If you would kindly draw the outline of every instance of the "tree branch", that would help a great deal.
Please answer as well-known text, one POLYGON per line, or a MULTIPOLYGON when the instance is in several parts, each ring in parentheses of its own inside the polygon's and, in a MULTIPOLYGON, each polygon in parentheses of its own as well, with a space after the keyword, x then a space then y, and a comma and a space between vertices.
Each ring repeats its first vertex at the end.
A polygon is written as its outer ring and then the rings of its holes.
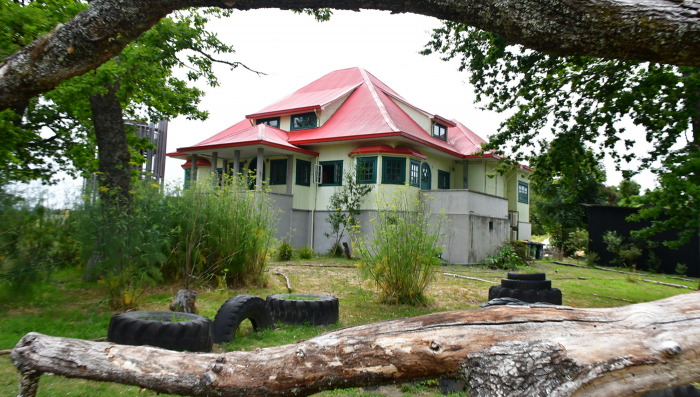
POLYGON ((565 307, 507 307, 439 313, 412 318, 386 321, 338 330, 295 344, 246 352, 215 354, 182 353, 145 346, 139 347, 52 337, 31 332, 21 339, 11 354, 14 365, 25 375, 48 373, 70 377, 135 385, 163 393, 199 396, 306 396, 322 390, 382 384, 440 377, 462 377, 469 382, 472 396, 637 396, 649 391, 700 381, 700 362, 695 355, 700 349, 700 292, 692 292, 658 301, 610 309, 573 309, 565 307))
POLYGON ((54 88, 63 80, 86 73, 116 55, 128 44, 170 12, 190 7, 211 7, 234 8, 242 10, 265 8, 300 9, 330 8, 356 10, 361 8, 387 10, 397 13, 411 12, 463 23, 498 34, 507 40, 552 55, 577 55, 657 62, 700 67, 700 51, 696 50, 700 39, 700 0, 468 0, 456 0, 447 2, 380 0, 95 0, 90 3, 90 7, 71 20, 6 59, 0 67, 0 111, 54 88))
POLYGON ((200 49, 192 47, 189 47, 189 49, 200 54, 212 62, 216 63, 225 64, 231 66, 231 69, 234 69, 240 66, 258 75, 258 76, 262 75, 266 75, 266 73, 253 70, 248 67, 244 64, 240 62, 231 62, 223 60, 219 60, 212 57, 208 54, 200 49))

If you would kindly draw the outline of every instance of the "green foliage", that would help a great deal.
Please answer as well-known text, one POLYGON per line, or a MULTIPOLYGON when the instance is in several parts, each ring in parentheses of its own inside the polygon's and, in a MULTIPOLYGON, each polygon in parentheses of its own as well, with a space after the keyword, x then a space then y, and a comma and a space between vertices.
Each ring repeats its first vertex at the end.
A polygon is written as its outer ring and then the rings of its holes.
MULTIPOLYGON (((219 85, 212 67, 216 62, 228 64, 232 69, 242 65, 237 62, 227 62, 216 59, 212 54, 229 54, 234 52, 233 48, 221 42, 216 35, 205 30, 208 19, 229 15, 231 12, 213 8, 204 11, 190 10, 172 13, 123 49, 121 54, 105 63, 93 72, 64 81, 54 90, 31 100, 25 106, 0 112, 0 129, 3 133, 3 146, 0 150, 0 166, 4 171, 0 177, 0 181, 27 181, 40 178, 44 183, 52 183, 57 170, 63 170, 73 176, 97 170, 96 145, 89 96, 104 92, 107 86, 118 83, 117 97, 124 111, 124 118, 132 120, 149 120, 172 119, 182 114, 191 119, 205 119, 209 114, 198 107, 204 92, 190 84, 202 79, 210 86, 219 85), (177 68, 187 68, 187 80, 176 78, 174 73, 177 68)), ((0 61, 88 7, 88 3, 69 0, 52 1, 48 2, 0 0, 0 25, 4 28, 0 33, 0 61)), ((139 164, 145 161, 138 150, 148 148, 145 140, 136 138, 133 129, 128 129, 132 162, 139 164)))
POLYGON ((514 270, 519 266, 526 266, 527 262, 516 252, 516 247, 512 244, 505 244, 495 255, 489 256, 481 262, 482 264, 492 269, 507 270, 514 270))
POLYGON ((588 251, 589 236, 587 229, 578 229, 575 231, 570 233, 566 242, 565 246, 568 250, 575 251, 588 251))
POLYGON ((445 218, 442 212, 435 220, 431 221, 430 199, 426 194, 411 200, 406 188, 401 188, 394 193, 391 201, 378 200, 377 217, 371 220, 373 227, 371 236, 364 235, 357 224, 352 231, 353 244, 361 259, 360 268, 364 275, 375 282, 379 289, 380 300, 387 303, 417 305, 425 302, 424 290, 433 278, 436 268, 440 265, 441 245, 445 233, 443 229, 445 218))
POLYGON ((596 265, 600 258, 599 255, 594 252, 587 252, 586 257, 586 265, 592 267, 596 266, 596 265))
POLYGON ((74 218, 69 211, 61 211, 48 209, 30 199, 23 199, 0 188, 0 285, 6 282, 10 289, 16 292, 22 290, 28 292, 32 285, 46 278, 55 270, 70 266, 75 266, 79 261, 79 248, 72 236, 74 228, 74 218))
POLYGON ((679 262, 676 266, 675 270, 676 274, 683 276, 685 276, 687 273, 688 268, 687 265, 680 263, 679 262))
MULTIPOLYGON (((653 169, 661 187, 638 202, 653 207, 641 210, 637 219, 657 219, 660 214, 669 215, 669 220, 657 220, 642 232, 646 237, 675 227, 683 230, 676 241, 664 243, 673 248, 688 242, 698 227, 700 216, 700 203, 696 199, 700 185, 700 116, 698 110, 700 99, 700 70, 688 67, 576 56, 556 57, 510 44, 502 37, 454 22, 444 22, 442 27, 434 30, 432 39, 425 47, 423 54, 438 53, 446 60, 457 58, 460 62, 460 70, 467 70, 479 101, 486 101, 485 109, 500 112, 513 112, 482 149, 507 155, 501 171, 508 170, 512 163, 528 161, 534 167, 533 180, 570 180, 565 190, 576 192, 575 182, 583 180, 576 173, 582 163, 588 169, 599 163, 605 152, 616 160, 618 170, 625 163, 637 158, 642 165, 621 171, 626 179, 645 169, 653 169), (626 129, 621 124, 626 117, 646 131, 645 138, 654 148, 646 155, 640 155, 634 140, 621 138, 626 129), (594 156, 584 157, 583 153, 593 147, 599 148, 594 156), (548 127, 552 135, 551 140, 539 134, 548 127), (675 143, 685 143, 685 147, 674 149, 675 143), (687 132, 692 132, 693 137, 687 138, 687 132)), ((629 205, 636 205, 629 194, 629 205)))
POLYGON ((282 261, 287 261, 291 259, 293 255, 294 251, 292 246, 290 242, 288 241, 282 240, 284 241, 281 241, 277 249, 277 258, 282 261))
POLYGON ((619 266, 626 267, 629 265, 635 265, 637 259, 643 254, 640 248, 634 244, 625 244, 624 241, 626 239, 622 236, 618 236, 617 232, 613 231, 608 231, 603 236, 603 242, 607 245, 606 250, 612 253, 614 257, 610 264, 614 266, 619 266))
POLYGON ((300 259, 305 260, 311 259, 315 257, 315 252, 308 245, 304 245, 299 249, 297 251, 298 254, 300 259))
POLYGON ((357 225, 358 221, 356 217, 361 213, 360 209, 366 195, 372 191, 373 187, 372 185, 358 183, 356 176, 362 171, 362 166, 358 163, 353 169, 346 171, 342 186, 336 187, 334 192, 330 199, 329 206, 329 213, 326 219, 331 229, 330 233, 324 232, 325 237, 330 238, 334 240, 329 253, 337 257, 342 256, 344 251, 341 245, 341 240, 346 230, 350 230, 357 225))
POLYGON ((223 188, 212 183, 211 179, 190 182, 190 187, 171 199, 169 209, 172 213, 169 217, 169 226, 173 235, 171 241, 172 251, 162 270, 168 278, 182 282, 187 287, 197 280, 201 282, 216 279, 232 286, 244 284, 261 285, 266 281, 264 272, 270 255, 269 251, 277 225, 278 216, 267 193, 238 188, 247 186, 246 176, 232 179, 225 177, 223 188))

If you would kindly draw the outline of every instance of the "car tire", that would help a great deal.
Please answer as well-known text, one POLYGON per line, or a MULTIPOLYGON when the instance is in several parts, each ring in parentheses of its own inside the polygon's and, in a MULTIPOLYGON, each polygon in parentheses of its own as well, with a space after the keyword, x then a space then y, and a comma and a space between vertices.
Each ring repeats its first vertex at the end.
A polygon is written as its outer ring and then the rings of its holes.
POLYGON ((496 298, 513 298, 530 303, 547 303, 555 305, 562 305, 562 294, 560 290, 556 288, 553 288, 549 290, 535 291, 537 290, 528 290, 512 289, 499 286, 492 286, 489 291, 488 297, 489 301, 496 298))
POLYGON ((197 352, 211 352, 213 343, 212 332, 212 322, 209 318, 189 313, 158 311, 134 311, 114 315, 111 319, 108 330, 107 341, 119 344, 138 346, 147 345, 171 350, 197 352))
POLYGON ((525 290, 533 290, 537 291, 542 290, 547 290, 551 289, 551 280, 523 280, 501 279, 501 286, 505 288, 525 290))
POLYGON ((267 296, 266 301, 269 308, 275 321, 279 321, 285 324, 296 324, 300 325, 306 323, 314 325, 329 325, 337 322, 339 318, 339 303, 336 297, 324 295, 304 294, 274 294, 267 296), (302 299, 293 299, 297 297, 302 299))
POLYGON ((546 280, 546 273, 521 273, 509 272, 506 277, 511 280, 521 280, 538 281, 542 281, 546 280))
POLYGON ((259 297, 246 295, 236 295, 225 302, 218 310, 214 320, 212 330, 214 343, 218 344, 234 340, 237 329, 244 320, 249 319, 255 332, 267 328, 274 328, 274 321, 271 313, 266 304, 266 301, 259 297))

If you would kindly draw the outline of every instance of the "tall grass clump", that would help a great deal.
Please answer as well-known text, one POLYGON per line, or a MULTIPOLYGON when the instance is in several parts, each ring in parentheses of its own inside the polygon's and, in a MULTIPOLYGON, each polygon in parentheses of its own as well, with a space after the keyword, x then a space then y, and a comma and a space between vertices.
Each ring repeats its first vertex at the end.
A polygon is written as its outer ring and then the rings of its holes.
POLYGON ((230 286, 247 284, 258 285, 266 284, 264 271, 267 265, 278 219, 277 212, 267 192, 248 190, 248 178, 244 176, 239 178, 230 178, 224 175, 223 187, 209 179, 190 183, 190 187, 182 191, 179 196, 171 201, 172 250, 163 270, 167 277, 180 281, 187 287, 197 281, 215 280, 230 286))
POLYGON ((101 199, 94 199, 88 195, 82 196, 81 201, 75 204, 73 213, 76 223, 76 239, 80 242, 82 262, 86 264, 84 280, 95 280, 106 285, 110 298, 111 306, 116 309, 132 308, 136 306, 145 287, 155 284, 163 280, 160 266, 167 260, 170 249, 171 232, 168 220, 172 215, 170 202, 174 199, 162 191, 160 186, 146 181, 137 181, 131 191, 131 202, 115 199, 106 188, 101 188, 101 199))
POLYGON ((410 198, 406 188, 401 188, 395 192, 390 201, 378 200, 378 210, 376 218, 372 219, 372 234, 365 236, 357 226, 352 233, 355 248, 361 257, 360 268, 364 275, 375 282, 379 290, 379 300, 386 303, 416 305, 425 303, 424 291, 432 280, 435 272, 440 263, 442 248, 440 244, 445 237, 443 228, 445 220, 444 214, 431 214, 430 197, 421 193, 415 198, 410 198))
POLYGON ((33 285, 45 279, 54 270, 69 266, 76 266, 79 262, 79 246, 73 239, 74 224, 69 211, 49 209, 30 197, 24 197, 11 193, 4 187, 0 187, 0 289, 7 288, 13 292, 30 292, 33 285))

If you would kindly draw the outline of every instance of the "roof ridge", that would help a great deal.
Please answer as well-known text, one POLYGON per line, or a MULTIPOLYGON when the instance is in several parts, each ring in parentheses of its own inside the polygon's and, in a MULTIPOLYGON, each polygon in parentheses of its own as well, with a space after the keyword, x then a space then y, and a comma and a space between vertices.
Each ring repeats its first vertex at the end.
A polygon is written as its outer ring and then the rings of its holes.
POLYGON ((389 115, 386 108, 380 99, 373 84, 367 75, 367 72, 362 68, 357 67, 361 74, 365 83, 366 83, 372 97, 380 111, 380 112, 388 126, 395 132, 401 132, 389 115))
POLYGON ((457 120, 453 118, 452 121, 454 121, 457 125, 457 127, 471 143, 475 146, 480 146, 480 144, 474 141, 468 132, 464 130, 462 127, 469 129, 457 120))
MULTIPOLYGON (((233 132, 232 133, 222 137, 221 137, 209 143, 214 142, 234 136, 245 132, 255 127, 256 126, 251 126, 249 127, 239 131, 233 132)), ((198 143, 193 146, 198 146, 202 144, 208 140, 208 139, 198 143)), ((249 121, 248 119, 244 119, 245 121, 249 121)), ((238 124, 237 122, 234 126, 238 124)), ((210 139, 214 137, 210 137, 209 139, 210 139)), ((222 131, 223 132, 227 130, 222 131)))

